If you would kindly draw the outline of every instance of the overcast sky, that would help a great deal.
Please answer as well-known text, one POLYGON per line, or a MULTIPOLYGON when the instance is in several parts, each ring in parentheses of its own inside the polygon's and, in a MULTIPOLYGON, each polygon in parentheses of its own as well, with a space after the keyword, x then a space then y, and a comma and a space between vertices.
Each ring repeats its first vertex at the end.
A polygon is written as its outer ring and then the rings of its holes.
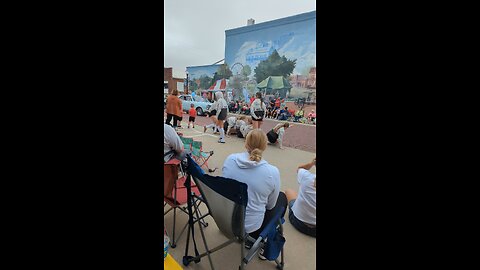
POLYGON ((316 10, 316 0, 164 0, 164 67, 173 67, 173 77, 185 78, 186 66, 210 65, 224 58, 225 48, 225 30, 246 26, 248 18, 253 18, 256 24, 312 11, 316 10))

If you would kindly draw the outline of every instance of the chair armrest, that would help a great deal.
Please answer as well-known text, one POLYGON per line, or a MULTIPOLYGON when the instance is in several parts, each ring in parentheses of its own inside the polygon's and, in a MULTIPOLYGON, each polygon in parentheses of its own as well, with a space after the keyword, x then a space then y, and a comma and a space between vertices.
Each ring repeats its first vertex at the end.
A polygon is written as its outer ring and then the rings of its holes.
POLYGON ((163 164, 166 165, 178 165, 182 162, 181 161, 175 158, 172 158, 172 159, 165 163, 163 164))

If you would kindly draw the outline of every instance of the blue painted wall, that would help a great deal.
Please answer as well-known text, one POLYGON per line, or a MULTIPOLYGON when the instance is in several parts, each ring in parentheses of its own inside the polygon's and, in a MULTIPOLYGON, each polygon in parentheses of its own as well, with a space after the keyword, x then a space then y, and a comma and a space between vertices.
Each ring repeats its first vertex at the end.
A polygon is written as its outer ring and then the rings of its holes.
POLYGON ((188 67, 186 68, 189 76, 189 80, 197 79, 201 77, 203 75, 213 78, 214 73, 219 69, 217 68, 221 65, 207 65, 203 66, 194 66, 188 67))
POLYGON ((224 31, 226 35, 225 54, 225 62, 231 67, 236 63, 240 63, 251 67, 252 72, 249 77, 251 79, 254 75, 254 70, 260 61, 264 60, 276 49, 281 56, 285 56, 289 59, 297 59, 296 66, 292 75, 302 75, 307 76, 310 68, 316 67, 316 11, 315 11, 285 18, 224 31))

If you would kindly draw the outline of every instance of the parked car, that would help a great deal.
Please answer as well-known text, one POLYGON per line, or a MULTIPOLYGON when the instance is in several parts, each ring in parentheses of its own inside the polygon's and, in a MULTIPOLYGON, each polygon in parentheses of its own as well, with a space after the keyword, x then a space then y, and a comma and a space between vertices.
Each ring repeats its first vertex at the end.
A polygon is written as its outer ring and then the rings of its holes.
POLYGON ((198 116, 201 116, 206 115, 206 111, 208 111, 212 105, 214 103, 193 100, 192 96, 190 95, 180 95, 179 97, 182 101, 182 110, 186 112, 188 112, 190 109, 191 104, 193 103, 198 116))

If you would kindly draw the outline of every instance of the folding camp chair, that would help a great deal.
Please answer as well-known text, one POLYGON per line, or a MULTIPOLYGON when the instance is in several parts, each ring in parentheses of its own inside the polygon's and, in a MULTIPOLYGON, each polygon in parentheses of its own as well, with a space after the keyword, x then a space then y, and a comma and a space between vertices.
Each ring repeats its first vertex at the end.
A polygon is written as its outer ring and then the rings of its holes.
MULTIPOLYGON (((187 237, 187 243, 184 256, 182 262, 186 267, 193 261, 198 264, 203 256, 208 256, 211 268, 215 270, 210 254, 223 248, 234 242, 241 244, 241 252, 239 269, 243 270, 244 268, 259 251, 262 248, 264 248, 264 256, 269 260, 274 260, 277 264, 277 269, 283 269, 284 264, 283 245, 284 243, 282 223, 285 223, 282 215, 285 211, 284 207, 280 208, 274 215, 273 218, 262 231, 257 239, 253 239, 249 235, 245 233, 245 215, 248 198, 247 185, 235 180, 222 177, 216 177, 204 174, 199 166, 194 162, 190 156, 187 156, 187 179, 192 178, 196 184, 208 209, 207 215, 211 215, 215 221, 220 230, 229 240, 213 249, 209 249, 205 237, 202 226, 199 226, 203 242, 205 246, 206 252, 199 255, 196 245, 194 231, 194 213, 197 220, 202 218, 194 201, 195 196, 193 192, 189 192, 190 196, 188 204, 189 220, 189 227, 187 237), (191 232, 195 253, 195 257, 188 255, 188 249, 191 232), (245 241, 248 240, 254 243, 245 257, 245 241), (279 253, 281 253, 281 261, 278 261, 279 253)), ((187 189, 192 188, 187 185, 187 189)))
POLYGON ((184 145, 184 149, 188 150, 192 150, 193 138, 188 138, 181 136, 180 137, 181 140, 184 145))
MULTIPOLYGON (((164 211, 164 216, 168 214, 173 209, 173 225, 171 241, 171 247, 175 248, 178 241, 184 232, 188 225, 188 223, 183 227, 178 238, 175 238, 176 230, 176 212, 177 208, 188 215, 185 205, 187 202, 187 190, 185 186, 186 177, 183 169, 180 165, 181 161, 177 159, 172 159, 164 164, 164 170, 173 169, 168 166, 174 166, 179 168, 181 172, 177 175, 174 175, 168 179, 164 178, 164 181, 170 181, 174 183, 165 183, 163 187, 167 186, 170 190, 166 191, 167 195, 166 197, 164 193, 164 206, 169 205, 170 207, 165 213, 164 211)), ((193 184, 191 190, 193 192, 197 195, 200 194, 197 187, 193 184)), ((208 223, 201 221, 202 225, 207 228, 208 223)), ((202 202, 197 199, 195 203, 199 204, 202 202)))
POLYGON ((195 141, 195 139, 192 143, 192 156, 195 162, 202 168, 211 172, 215 171, 215 169, 211 170, 208 166, 208 161, 210 157, 214 154, 214 151, 205 152, 202 148, 202 142, 200 141, 195 141))

